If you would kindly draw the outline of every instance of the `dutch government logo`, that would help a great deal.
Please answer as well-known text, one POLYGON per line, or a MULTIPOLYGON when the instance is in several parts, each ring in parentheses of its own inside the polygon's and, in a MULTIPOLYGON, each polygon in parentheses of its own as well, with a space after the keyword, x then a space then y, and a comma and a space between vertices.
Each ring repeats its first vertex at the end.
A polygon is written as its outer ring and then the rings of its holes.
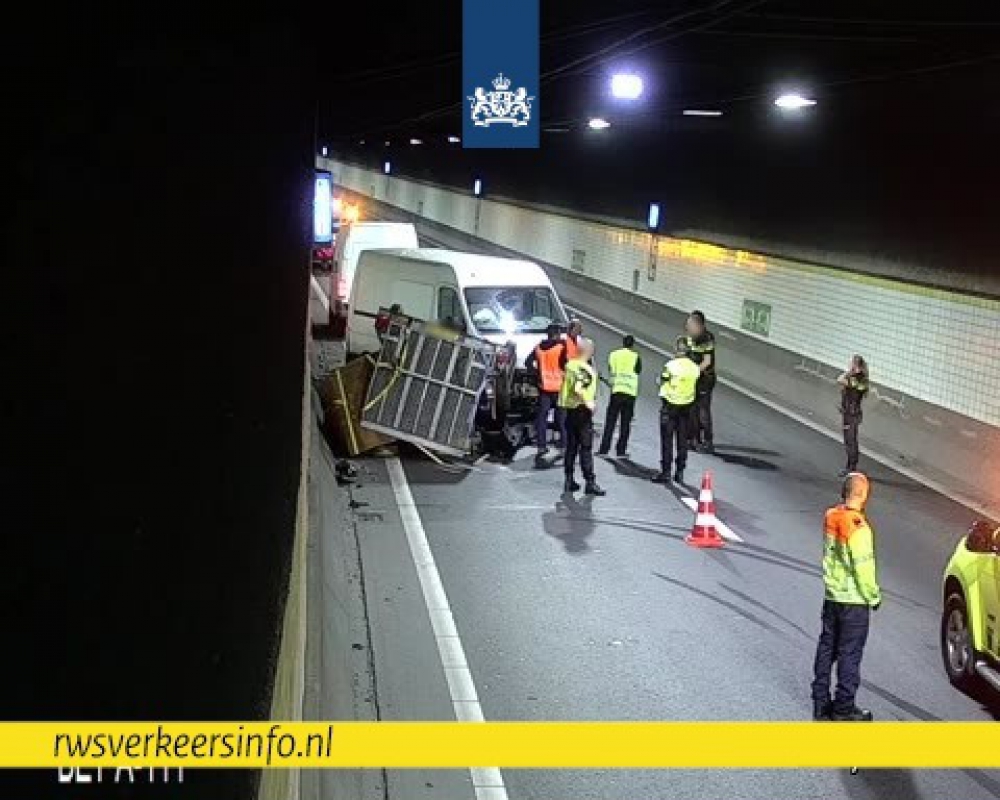
POLYGON ((501 73, 491 82, 495 90, 487 92, 481 87, 474 88, 474 96, 468 96, 471 107, 471 119, 476 126, 487 127, 496 124, 506 124, 515 127, 527 126, 531 117, 531 104, 535 97, 527 95, 527 90, 523 87, 510 92, 511 80, 501 73))

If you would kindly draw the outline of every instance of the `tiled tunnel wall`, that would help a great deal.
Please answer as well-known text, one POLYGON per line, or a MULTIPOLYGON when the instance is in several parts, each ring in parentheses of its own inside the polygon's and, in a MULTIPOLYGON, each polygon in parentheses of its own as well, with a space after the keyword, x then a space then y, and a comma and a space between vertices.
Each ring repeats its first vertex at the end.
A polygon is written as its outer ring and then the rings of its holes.
POLYGON ((691 240, 652 235, 647 232, 485 198, 479 199, 463 192, 384 174, 346 163, 329 160, 336 184, 545 262, 680 310, 701 309, 709 319, 799 354, 805 359, 836 367, 846 365, 852 353, 861 352, 867 358, 875 383, 994 426, 1000 424, 1000 299, 944 289, 691 240))

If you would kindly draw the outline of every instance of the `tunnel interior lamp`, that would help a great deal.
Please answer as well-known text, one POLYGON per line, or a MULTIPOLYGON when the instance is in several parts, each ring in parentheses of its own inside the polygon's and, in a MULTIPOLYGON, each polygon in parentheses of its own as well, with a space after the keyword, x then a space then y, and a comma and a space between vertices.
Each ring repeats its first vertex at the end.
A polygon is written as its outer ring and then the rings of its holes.
POLYGON ((593 130, 603 130, 610 127, 611 123, 603 118, 597 117, 595 118, 591 118, 588 123, 588 127, 593 130))
POLYGON ((612 95, 617 98, 633 100, 641 96, 643 89, 643 82, 640 76, 634 74, 620 73, 614 75, 611 80, 611 87, 612 95))
POLYGON ((659 203, 650 203, 649 206, 647 220, 647 226, 650 231, 655 231, 658 229, 660 221, 660 207, 659 203))
POLYGON ((450 143, 458 143, 461 141, 460 137, 452 135, 447 136, 447 141, 450 143))
POLYGON ((473 187, 474 195, 478 197, 482 195, 482 182, 480 178, 475 179, 473 187))
POLYGON ((390 161, 385 161, 384 164, 384 172, 386 175, 390 174, 391 170, 391 165, 390 161))
POLYGON ((816 105, 816 101, 794 92, 792 93, 785 93, 780 95, 775 99, 774 104, 778 107, 784 110, 797 110, 816 105))

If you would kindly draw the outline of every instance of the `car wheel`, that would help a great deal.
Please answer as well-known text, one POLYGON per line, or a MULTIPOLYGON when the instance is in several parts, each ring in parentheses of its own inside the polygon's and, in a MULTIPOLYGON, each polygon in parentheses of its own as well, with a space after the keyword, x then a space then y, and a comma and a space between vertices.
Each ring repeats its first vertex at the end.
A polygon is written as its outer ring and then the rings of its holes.
POLYGON ((941 626, 941 648, 945 669, 951 682, 958 687, 967 687, 974 682, 976 675, 975 668, 976 656, 973 645, 966 600, 962 594, 957 592, 948 596, 943 612, 941 626))

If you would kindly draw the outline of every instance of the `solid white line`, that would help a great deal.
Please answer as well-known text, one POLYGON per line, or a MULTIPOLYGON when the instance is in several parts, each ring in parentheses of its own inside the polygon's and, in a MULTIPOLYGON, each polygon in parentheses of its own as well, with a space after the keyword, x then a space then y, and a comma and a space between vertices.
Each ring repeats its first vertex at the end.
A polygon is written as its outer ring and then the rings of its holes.
MULTIPOLYGON (((386 460, 389 477, 425 601, 431 620, 440 659, 447 683, 456 720, 469 722, 483 722, 484 718, 475 685, 432 552, 400 460, 394 457, 386 460)), ((507 794, 500 770, 494 767, 470 769, 476 800, 507 800, 507 794)))
MULTIPOLYGON (((874 452, 865 447, 860 447, 861 452, 873 461, 959 504, 976 512, 992 517, 996 516, 997 510, 991 506, 952 489, 937 481, 896 462, 890 458, 874 452)), ((717 376, 718 382, 751 399, 834 441, 840 442, 841 438, 839 434, 808 418, 752 391, 728 378, 717 376)), ((620 328, 574 307, 566 306, 575 314, 619 335, 624 336, 627 332, 620 328)), ((642 346, 667 358, 673 354, 646 340, 635 336, 635 341, 642 346)))
MULTIPOLYGON (((716 515, 715 520, 716 528, 722 537, 733 542, 743 542, 744 540, 724 523, 716 515)), ((694 497, 683 497, 681 501, 693 511, 697 512, 698 502, 694 497)))

